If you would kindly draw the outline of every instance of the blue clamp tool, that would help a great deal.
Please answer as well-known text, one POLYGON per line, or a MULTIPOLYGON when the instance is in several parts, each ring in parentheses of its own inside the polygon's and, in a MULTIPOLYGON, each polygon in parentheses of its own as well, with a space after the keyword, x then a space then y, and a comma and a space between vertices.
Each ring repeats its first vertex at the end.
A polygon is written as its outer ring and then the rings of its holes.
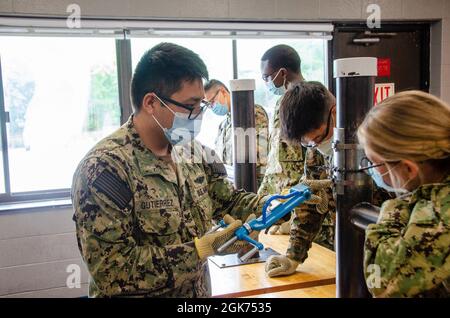
MULTIPOLYGON (((221 246, 218 248, 218 252, 221 253, 238 240, 245 240, 255 247, 239 259, 244 262, 251 258, 258 250, 263 250, 263 244, 251 238, 249 234, 253 231, 260 231, 270 227, 287 214, 291 212, 294 208, 311 198, 311 189, 303 184, 298 184, 291 189, 288 195, 274 195, 267 200, 264 205, 262 211, 262 216, 256 219, 251 220, 243 225, 235 231, 235 235, 221 246), (270 206, 274 199, 276 204, 271 209, 270 206), (283 199, 287 201, 281 202, 276 199, 283 199)), ((222 219, 210 232, 214 231, 222 227, 226 227, 227 225, 222 219)))

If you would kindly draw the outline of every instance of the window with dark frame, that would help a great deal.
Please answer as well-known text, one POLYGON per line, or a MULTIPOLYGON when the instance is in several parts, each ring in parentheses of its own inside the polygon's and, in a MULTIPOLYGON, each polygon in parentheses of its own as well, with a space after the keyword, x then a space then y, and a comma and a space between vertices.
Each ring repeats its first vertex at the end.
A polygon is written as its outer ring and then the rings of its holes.
MULTIPOLYGON (((327 40, 323 38, 316 39, 312 36, 304 39, 293 38, 251 39, 233 37, 213 39, 209 37, 182 38, 172 37, 135 37, 118 39, 113 37, 51 36, 0 35, 0 124, 2 157, 0 155, 0 204, 30 201, 62 199, 69 199, 73 173, 82 158, 95 143, 112 132, 128 119, 131 109, 128 83, 137 60, 145 50, 162 41, 173 42, 187 47, 198 53, 206 63, 210 72, 210 77, 226 82, 233 78, 255 78, 257 85, 255 95, 257 102, 270 111, 274 102, 267 94, 259 75, 259 60, 262 53, 273 45, 284 43, 295 47, 301 54, 304 77, 309 80, 318 80, 326 84, 326 68, 327 40), (255 49, 248 50, 249 45, 255 49), (237 61, 237 56, 243 57, 237 61)), ((213 148, 214 139, 210 131, 215 131, 223 119, 209 111, 198 140, 213 148)))

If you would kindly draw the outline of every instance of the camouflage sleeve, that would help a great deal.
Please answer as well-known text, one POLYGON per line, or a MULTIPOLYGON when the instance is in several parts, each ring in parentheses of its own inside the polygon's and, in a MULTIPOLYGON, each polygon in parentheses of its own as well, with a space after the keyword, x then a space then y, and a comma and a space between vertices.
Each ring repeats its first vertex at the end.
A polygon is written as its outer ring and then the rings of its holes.
MULTIPOLYGON (((217 220, 222 218, 225 214, 229 214, 235 218, 245 220, 250 214, 255 213, 258 217, 262 212, 262 208, 268 197, 259 196, 254 193, 242 190, 236 190, 234 186, 228 178, 226 170, 222 162, 217 157, 213 158, 209 155, 204 163, 205 171, 208 178, 209 189, 209 193, 213 203, 213 218, 217 220)), ((205 147, 207 152, 211 153, 207 147, 205 147)))
POLYGON ((300 208, 295 209, 293 218, 291 224, 289 243, 286 255, 290 258, 301 263, 304 262, 308 255, 308 251, 311 247, 314 239, 320 231, 324 220, 328 212, 323 214, 318 212, 315 205, 307 204, 303 204, 300 208))
POLYGON ((306 150, 301 146, 290 144, 282 139, 280 135, 279 118, 277 118, 275 113, 274 123, 269 140, 269 152, 267 158, 267 163, 264 177, 258 190, 258 194, 272 194, 279 193, 284 189, 296 185, 300 180, 303 175, 304 163, 305 161, 304 154, 306 150))
MULTIPOLYGON (((304 262, 308 255, 307 252, 311 248, 313 240, 317 239, 319 232, 322 236, 319 243, 329 248, 333 248, 334 234, 334 226, 331 212, 335 210, 335 205, 331 188, 326 190, 328 198, 328 211, 323 211, 319 212, 316 205, 304 204, 295 209, 295 213, 292 220, 289 243, 287 252, 287 256, 299 262, 304 262), (321 230, 325 228, 326 232, 322 233, 321 230), (328 223, 324 221, 329 220, 328 223)), ((307 149, 305 155, 304 168, 303 170, 304 174, 301 180, 320 180, 327 179, 328 175, 326 171, 324 158, 318 151, 311 149, 307 149)))
POLYGON ((74 217, 78 242, 83 259, 86 264, 93 282, 100 292, 106 296, 149 293, 176 284, 177 278, 185 272, 193 271, 189 265, 198 264, 199 260, 194 245, 190 243, 161 247, 148 244, 144 245, 140 244, 133 213, 132 187, 124 168, 119 166, 116 160, 104 157, 88 159, 76 172, 72 189, 72 198, 74 209, 74 217))
POLYGON ((261 184, 265 174, 265 170, 267 163, 267 158, 269 150, 269 127, 268 116, 266 112, 262 106, 255 105, 255 124, 257 139, 257 162, 256 169, 258 184, 261 184))
POLYGON ((366 231, 366 237, 364 255, 364 270, 369 289, 374 297, 413 297, 430 290, 439 285, 445 280, 449 278, 450 268, 450 260, 448 256, 450 252, 450 234, 448 221, 449 211, 448 204, 450 196, 447 188, 446 202, 444 198, 439 204, 434 204, 428 200, 419 200, 413 207, 407 202, 399 199, 389 200, 383 204, 377 224, 369 225, 366 231))

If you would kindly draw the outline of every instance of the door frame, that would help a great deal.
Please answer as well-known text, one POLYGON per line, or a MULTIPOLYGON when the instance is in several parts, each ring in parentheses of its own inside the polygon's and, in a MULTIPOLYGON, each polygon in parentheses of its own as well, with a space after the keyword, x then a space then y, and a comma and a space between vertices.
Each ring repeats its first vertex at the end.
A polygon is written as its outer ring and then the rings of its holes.
MULTIPOLYGON (((420 89, 426 92, 429 92, 430 84, 430 34, 431 22, 418 21, 416 22, 410 22, 406 23, 398 22, 383 22, 381 28, 382 29, 376 29, 383 32, 420 31, 421 33, 423 43, 429 43, 426 45, 422 45, 420 54, 422 62, 420 68, 420 83, 421 81, 420 89)), ((334 26, 333 37, 328 46, 328 69, 329 90, 335 95, 336 93, 335 84, 333 76, 333 62, 336 58, 337 43, 336 39, 339 32, 343 31, 348 32, 360 32, 368 29, 365 22, 340 22, 338 23, 333 23, 334 26)))

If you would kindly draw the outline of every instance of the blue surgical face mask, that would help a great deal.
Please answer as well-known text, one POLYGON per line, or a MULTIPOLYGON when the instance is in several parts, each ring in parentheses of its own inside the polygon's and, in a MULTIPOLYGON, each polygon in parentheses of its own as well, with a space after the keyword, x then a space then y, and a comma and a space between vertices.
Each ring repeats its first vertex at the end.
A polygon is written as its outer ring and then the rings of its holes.
POLYGON ((284 79, 283 83, 280 87, 276 87, 274 83, 274 81, 280 73, 281 69, 280 69, 272 80, 271 80, 265 83, 268 89, 272 94, 281 96, 282 94, 283 96, 286 91, 286 86, 285 88, 286 79, 284 79))
POLYGON ((173 123, 171 128, 166 128, 162 126, 156 118, 152 115, 153 118, 163 131, 165 136, 169 142, 173 145, 180 145, 185 144, 192 141, 196 138, 200 131, 202 122, 202 113, 196 119, 192 120, 188 119, 189 114, 185 113, 175 112, 170 109, 165 103, 158 98, 162 104, 166 106, 174 115, 173 123))
POLYGON ((374 167, 369 169, 368 168, 368 172, 371 177, 378 187, 382 188, 389 192, 394 192, 398 195, 405 194, 409 193, 410 191, 402 187, 398 188, 395 188, 386 184, 384 180, 383 181, 383 176, 389 173, 389 169, 386 173, 382 174, 374 167))
POLYGON ((369 176, 370 175, 377 186, 377 187, 382 188, 389 192, 396 192, 396 189, 389 185, 385 183, 384 179, 383 181, 383 176, 387 174, 389 171, 382 175, 376 168, 372 168, 368 169, 369 176))
POLYGON ((212 109, 213 113, 219 116, 224 116, 228 113, 228 109, 227 105, 217 102, 216 101, 213 105, 212 109))

